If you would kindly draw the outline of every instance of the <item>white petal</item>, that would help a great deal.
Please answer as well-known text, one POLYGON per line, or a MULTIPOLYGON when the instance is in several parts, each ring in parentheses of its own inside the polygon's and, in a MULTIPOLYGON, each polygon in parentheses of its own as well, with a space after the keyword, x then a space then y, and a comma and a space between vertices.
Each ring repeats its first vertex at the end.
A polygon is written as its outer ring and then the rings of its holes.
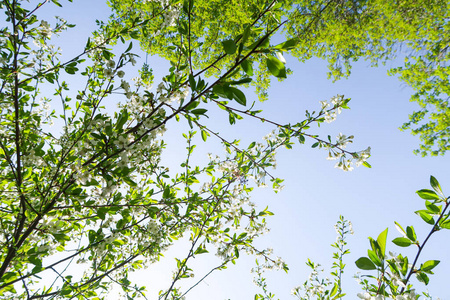
POLYGON ((279 60, 283 63, 284 63, 285 65, 286 61, 281 52, 276 52, 276 55, 279 60))

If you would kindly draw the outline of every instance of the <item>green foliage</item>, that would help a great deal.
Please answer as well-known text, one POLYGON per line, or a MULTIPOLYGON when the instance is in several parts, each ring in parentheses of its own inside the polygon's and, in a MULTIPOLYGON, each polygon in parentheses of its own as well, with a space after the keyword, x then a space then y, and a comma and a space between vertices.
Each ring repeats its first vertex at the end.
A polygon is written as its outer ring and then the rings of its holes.
POLYGON ((222 70, 234 64, 237 59, 247 59, 241 69, 249 76, 256 75, 253 83, 261 100, 267 100, 266 91, 270 83, 269 74, 284 79, 288 74, 280 61, 274 57, 277 51, 288 51, 302 62, 312 57, 328 59, 331 77, 335 79, 350 75, 352 61, 368 58, 375 66, 397 56, 405 56, 405 65, 392 68, 390 72, 416 91, 410 99, 419 105, 419 109, 412 113, 409 120, 401 128, 421 137, 422 143, 416 153, 436 155, 443 154, 450 148, 449 62, 450 54, 449 48, 448 0, 392 1, 380 0, 358 1, 317 1, 303 0, 261 1, 249 0, 232 2, 221 0, 196 0, 188 10, 185 5, 176 22, 168 22, 176 4, 169 2, 163 8, 158 1, 110 0, 110 5, 121 17, 121 22, 128 25, 143 16, 150 16, 156 21, 148 22, 142 29, 141 48, 152 54, 157 54, 172 61, 179 61, 181 53, 189 53, 189 61, 201 68, 207 68, 206 76, 219 76, 222 70), (274 32, 285 35, 286 41, 274 46, 270 44, 269 37, 274 32), (251 58, 246 57, 251 50, 255 50, 251 58), (256 73, 250 68, 255 65, 256 73), (176 35, 177 27, 181 35, 176 35))
POLYGON ((441 262, 437 260, 428 260, 417 267, 418 260, 423 249, 432 235, 434 233, 444 228, 449 229, 441 225, 450 217, 449 207, 450 205, 450 197, 445 197, 442 193, 439 183, 432 175, 430 178, 430 185, 435 189, 439 191, 442 195, 436 198, 429 195, 436 195, 432 191, 424 189, 417 192, 420 197, 426 200, 434 199, 433 203, 426 201, 426 210, 420 210, 416 212, 426 223, 433 225, 432 229, 422 242, 418 241, 414 228, 408 225, 405 231, 401 225, 395 222, 396 227, 402 236, 396 238, 391 242, 400 247, 407 247, 414 244, 418 247, 417 255, 412 259, 402 255, 389 252, 391 257, 389 260, 381 251, 377 253, 377 249, 383 249, 385 246, 387 235, 387 230, 381 233, 376 242, 370 238, 371 246, 372 250, 368 250, 369 258, 365 257, 361 257, 355 262, 357 267, 363 270, 377 270, 378 276, 364 275, 359 277, 375 278, 377 283, 371 283, 367 278, 360 281, 366 292, 357 295, 364 299, 370 299, 378 295, 382 297, 389 297, 395 299, 415 299, 419 297, 416 293, 410 281, 411 276, 415 275, 418 280, 426 285, 429 283, 429 279, 428 274, 433 274, 432 270, 441 262), (435 205, 434 203, 443 203, 445 204, 442 209, 442 205, 435 205), (433 216, 438 217, 435 222, 433 216), (381 244, 384 244, 384 246, 377 247, 381 244), (414 262, 411 264, 407 263, 410 261, 414 262), (382 241, 380 244, 380 236, 382 241))
MULTIPOLYGON (((438 219, 429 233, 422 243, 418 242, 414 228, 409 225, 405 231, 401 225, 395 222, 396 228, 403 237, 396 238, 392 241, 396 246, 407 247, 413 244, 417 245, 418 251, 414 258, 410 259, 406 256, 389 252, 389 257, 385 254, 388 229, 381 232, 376 240, 369 237, 370 247, 368 251, 368 257, 361 257, 354 262, 358 268, 365 271, 377 271, 377 276, 365 274, 355 276, 361 285, 363 292, 357 294, 358 298, 368 300, 386 299, 405 300, 415 300, 421 297, 413 286, 410 280, 413 274, 421 282, 427 285, 430 280, 428 275, 432 275, 434 268, 439 265, 440 260, 429 260, 422 263, 418 266, 420 255, 432 234, 442 229, 442 220, 447 220, 450 216, 448 209, 450 205, 450 197, 445 197, 441 192, 439 182, 431 175, 430 180, 431 186, 443 195, 434 201, 445 204, 444 208, 437 207, 433 210, 438 219)), ((342 237, 351 230, 345 230, 345 224, 351 224, 341 216, 337 225, 344 225, 343 227, 336 227, 338 234, 338 241, 332 246, 341 250, 333 255, 333 259, 338 259, 332 267, 340 271, 330 273, 338 279, 330 290, 331 281, 320 279, 318 275, 321 271, 320 264, 313 263, 308 259, 307 265, 314 270, 308 280, 301 286, 296 287, 292 290, 292 294, 299 299, 337 299, 342 297, 340 276, 345 266, 342 261, 342 255, 349 253, 349 249, 343 250, 338 245, 346 245, 342 237)), ((427 292, 421 293, 428 299, 433 299, 427 292)), ((426 200, 426 208, 430 207, 431 203, 426 200)), ((428 210, 429 215, 434 213, 428 210)))
MULTIPOLYGON (((448 49, 449 13, 447 0, 426 0, 411 2, 402 2, 373 0, 371 1, 346 1, 340 12, 345 20, 337 20, 333 23, 326 20, 317 32, 319 36, 318 41, 314 43, 323 47, 313 47, 313 54, 328 58, 331 69, 331 75, 338 79, 341 75, 348 75, 351 61, 364 57, 369 59, 376 65, 396 56, 405 56, 405 64, 391 69, 389 74, 394 75, 414 89, 415 93, 410 99, 421 107, 411 114, 409 121, 403 124, 402 130, 409 129, 415 135, 419 135, 422 143, 416 152, 424 156, 428 154, 434 155, 443 154, 450 149, 450 113, 448 81, 450 70, 448 66, 450 55, 448 49)), ((300 57, 304 56, 301 50, 295 53, 300 57)))

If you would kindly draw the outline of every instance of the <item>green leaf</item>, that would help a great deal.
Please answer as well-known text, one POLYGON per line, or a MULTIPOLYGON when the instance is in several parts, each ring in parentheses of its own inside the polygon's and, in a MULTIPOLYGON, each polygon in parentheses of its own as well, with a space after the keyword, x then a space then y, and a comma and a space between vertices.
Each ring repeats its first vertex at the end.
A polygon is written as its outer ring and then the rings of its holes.
POLYGON ((406 231, 404 230, 400 224, 395 221, 394 221, 396 228, 400 233, 400 234, 405 235, 406 235, 406 231))
POLYGON ((412 243, 410 239, 402 237, 398 237, 400 238, 395 238, 395 239, 391 241, 398 246, 403 247, 407 247, 411 245, 412 243))
POLYGON ((252 80, 252 78, 247 78, 249 77, 245 78, 244 78, 237 81, 228 81, 227 83, 231 85, 238 85, 250 83, 252 80))
POLYGON ((251 31, 251 26, 249 25, 248 24, 245 28, 241 41, 242 44, 245 44, 247 41, 250 35, 251 31))
POLYGON ((414 228, 412 226, 408 226, 407 229, 406 234, 409 239, 414 242, 415 242, 417 238, 414 228))
POLYGON ((246 59, 247 60, 242 61, 241 63, 241 67, 245 73, 249 76, 253 76, 253 71, 252 62, 246 59))
POLYGON ((439 226, 442 228, 446 229, 450 229, 450 220, 446 219, 448 220, 442 220, 444 221, 440 222, 439 226))
POLYGON ((63 233, 52 233, 53 236, 57 241, 61 243, 65 243, 65 241, 69 241, 70 239, 71 238, 63 233))
POLYGON ((121 130, 123 126, 127 121, 129 116, 127 111, 125 109, 119 116, 115 127, 117 128, 115 129, 121 130))
POLYGON ((206 141, 208 136, 210 135, 204 130, 201 131, 201 136, 204 142, 205 141, 206 141))
POLYGON ((434 176, 430 176, 430 184, 434 190, 438 193, 443 194, 441 187, 438 181, 437 180, 434 176))
POLYGON ((17 278, 18 276, 18 274, 14 272, 6 272, 2 277, 2 282, 8 282, 13 280, 17 278))
POLYGON ((270 40, 268 35, 265 35, 260 39, 249 46, 248 49, 254 50, 257 47, 262 50, 264 50, 270 46, 270 40))
POLYGON ((426 286, 429 283, 429 279, 427 275, 423 272, 418 272, 420 273, 416 273, 416 278, 421 282, 425 283, 426 286))
POLYGON ((386 256, 385 255, 386 245, 387 236, 388 232, 388 228, 387 228, 378 236, 377 241, 378 245, 379 245, 382 257, 386 256))
POLYGON ((434 225, 434 220, 432 216, 428 214, 429 213, 425 210, 421 210, 414 212, 417 214, 427 223, 431 225, 434 225))
POLYGON ((103 50, 102 52, 103 56, 106 60, 110 60, 111 56, 111 52, 107 51, 108 50, 103 50))
POLYGON ((440 214, 441 210, 438 206, 428 201, 427 200, 425 204, 429 212, 433 214, 440 214))
POLYGON ((32 86, 27 85, 23 85, 23 87, 21 84, 20 88, 26 91, 29 91, 30 92, 35 90, 36 89, 32 86))
POLYGON ((233 99, 237 101, 240 104, 244 106, 246 105, 246 98, 244 93, 238 89, 233 87, 230 87, 231 91, 232 91, 232 95, 233 99))
POLYGON ((274 47, 275 49, 284 50, 284 51, 293 49, 300 41, 299 38, 293 38, 275 46, 274 47))
POLYGON ((92 244, 96 241, 97 237, 97 235, 96 231, 92 230, 89 230, 88 233, 89 243, 92 244))
POLYGON ((62 6, 59 2, 60 1, 54 0, 52 0, 53 3, 59 7, 63 7, 62 6))
POLYGON ((360 257, 355 263, 358 268, 364 270, 375 270, 376 268, 372 261, 369 258, 365 257, 360 257))
POLYGON ((126 53, 128 53, 132 48, 133 47, 133 43, 131 41, 128 47, 125 52, 126 53))
POLYGON ((200 245, 196 250, 194 254, 199 254, 208 253, 208 252, 204 246, 202 245, 200 245))
POLYGON ((130 177, 126 176, 122 178, 124 182, 128 184, 128 185, 132 187, 136 187, 137 185, 137 183, 133 181, 130 177))
POLYGON ((44 75, 46 80, 49 82, 53 84, 55 79, 55 77, 54 73, 51 73, 44 75))
POLYGON ((200 109, 195 109, 190 112, 194 114, 197 115, 204 115, 207 111, 207 109, 206 109, 198 108, 200 109))
POLYGON ((196 83, 195 79, 192 74, 189 74, 189 82, 190 86, 193 91, 196 90, 196 83))
POLYGON ((104 207, 101 207, 97 209, 97 214, 100 219, 105 220, 106 215, 109 211, 109 209, 104 207))
POLYGON ((384 260, 384 256, 381 255, 381 251, 380 247, 377 242, 377 241, 370 237, 369 236, 369 241, 372 249, 380 259, 380 260, 384 260))
POLYGON ((408 261, 408 257, 406 255, 403 259, 402 263, 401 264, 401 271, 404 277, 406 275, 409 267, 408 261))
POLYGON ((232 112, 229 112, 229 121, 230 125, 232 125, 236 123, 235 116, 232 112))
POLYGON ((266 58, 266 63, 269 70, 272 75, 278 78, 286 78, 286 70, 285 66, 280 60, 273 56, 270 56, 266 58))
POLYGON ((62 295, 62 296, 71 294, 72 290, 72 288, 70 287, 65 287, 65 288, 61 290, 59 294, 62 295))
POLYGON ((422 199, 429 200, 440 200, 440 197, 434 191, 427 189, 423 189, 416 192, 422 199))
POLYGON ((230 98, 228 93, 226 93, 226 91, 222 85, 218 84, 217 84, 213 86, 213 93, 214 93, 218 96, 224 98, 230 98))
POLYGON ((222 42, 222 46, 223 46, 225 52, 229 55, 231 55, 235 53, 237 49, 237 46, 234 40, 229 39, 222 42))
POLYGON ((375 270, 376 268, 372 261, 366 257, 361 257, 356 261, 355 262, 356 266, 362 270, 375 270))
POLYGON ((330 293, 330 295, 331 297, 335 295, 337 292, 338 288, 338 284, 336 283, 334 283, 334 285, 330 293))
POLYGON ((420 270, 425 272, 429 272, 430 271, 440 263, 440 261, 438 260, 428 260, 430 261, 426 261, 421 267, 420 270))
POLYGON ((188 1, 185 0, 182 7, 183 11, 187 14, 189 14, 189 5, 188 1))
POLYGON ((363 167, 364 166, 368 168, 372 168, 372 167, 368 162, 364 161, 363 163, 363 167))
POLYGON ((188 111, 193 109, 197 107, 200 103, 199 101, 193 101, 191 102, 185 107, 185 111, 188 111))
POLYGON ((42 260, 37 257, 33 255, 34 256, 31 256, 27 259, 34 265, 40 267, 42 267, 42 260))
POLYGON ((245 238, 247 235, 247 234, 248 233, 244 232, 242 233, 238 236, 237 240, 241 240, 245 238))
POLYGON ((163 195, 163 199, 165 199, 169 198, 169 197, 171 193, 171 191, 170 187, 167 186, 164 190, 163 195))
POLYGON ((179 26, 178 27, 178 32, 183 35, 186 35, 187 34, 189 29, 188 30, 188 25, 186 21, 181 21, 179 26))
POLYGON ((382 267, 383 264, 382 263, 380 259, 375 252, 375 251, 369 249, 368 251, 368 255, 371 261, 376 265, 380 267, 382 267))
POLYGON ((77 70, 78 72, 78 68, 70 67, 66 67, 65 69, 66 73, 73 75, 76 73, 77 70))

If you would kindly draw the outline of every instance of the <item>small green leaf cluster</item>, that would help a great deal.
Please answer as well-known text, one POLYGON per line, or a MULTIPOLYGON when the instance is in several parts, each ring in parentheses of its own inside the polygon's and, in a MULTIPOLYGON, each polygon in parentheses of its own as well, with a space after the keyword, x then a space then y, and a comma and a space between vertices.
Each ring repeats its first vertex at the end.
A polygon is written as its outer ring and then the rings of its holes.
POLYGON ((416 212, 426 224, 432 225, 432 229, 421 243, 418 239, 415 230, 413 226, 407 226, 406 230, 399 224, 395 221, 395 227, 403 235, 392 240, 394 244, 400 247, 408 247, 412 245, 416 245, 418 249, 417 253, 414 259, 410 259, 406 256, 399 254, 390 253, 391 258, 387 258, 386 251, 387 229, 380 234, 376 240, 369 238, 371 249, 368 250, 368 257, 361 257, 355 262, 358 268, 365 270, 377 270, 378 276, 366 275, 365 277, 378 280, 376 284, 370 284, 368 279, 364 279, 361 283, 369 295, 361 294, 362 299, 371 299, 372 296, 380 295, 383 297, 391 297, 395 299, 416 299, 415 293, 410 282, 411 275, 415 275, 418 280, 426 285, 430 282, 428 275, 433 274, 433 269, 439 264, 440 260, 429 260, 417 266, 418 259, 422 251, 432 234, 442 229, 448 229, 447 223, 450 216, 447 208, 450 206, 449 197, 445 197, 438 181, 431 175, 430 183, 433 190, 425 189, 416 192, 425 202, 426 209, 417 211, 416 212))

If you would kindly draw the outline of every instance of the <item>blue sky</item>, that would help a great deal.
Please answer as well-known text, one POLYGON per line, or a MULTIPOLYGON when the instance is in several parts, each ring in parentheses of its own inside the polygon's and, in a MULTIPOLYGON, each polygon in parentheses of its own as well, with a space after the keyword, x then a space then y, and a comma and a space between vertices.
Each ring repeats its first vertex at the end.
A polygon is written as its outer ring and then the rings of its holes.
MULTIPOLYGON (((401 61, 389 62, 386 67, 370 68, 368 62, 359 62, 355 64, 350 78, 333 83, 327 79, 327 70, 325 61, 314 59, 301 64, 292 57, 286 56, 287 64, 295 73, 282 83, 274 79, 269 92, 269 101, 257 104, 264 112, 265 117, 281 123, 295 122, 303 119, 305 110, 320 110, 320 102, 340 93, 352 99, 349 105, 352 109, 343 111, 336 121, 310 130, 325 137, 329 134, 333 137, 340 133, 355 136, 353 145, 348 146, 349 150, 364 150, 368 145, 372 148, 371 169, 360 167, 351 172, 345 172, 334 168, 334 162, 325 160, 327 154, 325 150, 311 149, 312 140, 303 145, 296 145, 292 150, 280 149, 278 157, 278 168, 272 173, 285 180, 285 189, 276 195, 269 189, 259 189, 253 194, 253 199, 261 209, 268 205, 275 215, 268 220, 271 232, 256 242, 260 247, 274 247, 274 254, 282 257, 288 264, 291 271, 287 275, 282 272, 268 273, 270 289, 281 299, 294 299, 289 296, 291 288, 304 282, 310 273, 304 262, 309 258, 324 265, 326 274, 332 264, 331 255, 333 250, 329 245, 335 241, 336 236, 333 227, 340 214, 352 221, 355 233, 347 239, 352 253, 346 257, 347 268, 344 277, 344 290, 350 295, 345 299, 355 299, 359 289, 352 275, 357 272, 354 262, 359 256, 367 256, 368 236, 376 237, 380 232, 389 227, 388 241, 400 235, 393 226, 395 220, 404 226, 414 225, 421 242, 430 228, 413 212, 424 207, 424 202, 415 193, 416 189, 429 188, 429 176, 434 175, 440 182, 445 192, 450 193, 449 156, 422 158, 411 153, 417 147, 420 139, 398 129, 417 105, 408 101, 412 91, 395 78, 386 75, 387 69, 398 65, 401 61)), ((188 299, 252 299, 255 291, 249 271, 253 264, 254 258, 243 258, 238 261, 238 265, 210 276, 188 295, 188 299)), ((95 19, 105 19, 109 11, 103 1, 81 0, 63 4, 67 7, 63 12, 51 5, 45 13, 59 15, 78 25, 60 38, 64 51, 76 53, 84 47, 88 35, 95 27, 95 19)), ((437 259, 441 261, 430 281, 428 288, 431 294, 442 299, 450 298, 446 283, 450 263, 448 255, 450 232, 446 231, 434 234, 420 260, 437 259)), ((226 118, 222 113, 211 112, 211 125, 228 139, 259 140, 272 129, 255 120, 245 120, 232 127, 226 125, 226 118)), ((170 262, 151 267, 138 277, 140 282, 146 282, 149 289, 154 285, 156 290, 168 287, 159 285, 160 279, 171 275, 170 262)), ((180 135, 180 124, 168 124, 168 146, 167 160, 177 157, 177 152, 170 152, 170 145, 177 147, 180 135)), ((149 58, 149 63, 155 72, 155 87, 168 68, 168 64, 156 58, 149 58)), ((223 151, 220 147, 199 143, 199 160, 206 152, 223 151)), ((398 247, 390 243, 388 249, 395 252, 413 255, 415 251, 398 247)), ((213 261, 206 263, 200 261, 198 267, 206 271, 213 261)), ((247 92, 248 102, 257 100, 255 96, 247 92)), ((422 283, 416 283, 417 290, 426 290, 422 283)), ((173 251, 178 251, 175 243, 173 251)))

